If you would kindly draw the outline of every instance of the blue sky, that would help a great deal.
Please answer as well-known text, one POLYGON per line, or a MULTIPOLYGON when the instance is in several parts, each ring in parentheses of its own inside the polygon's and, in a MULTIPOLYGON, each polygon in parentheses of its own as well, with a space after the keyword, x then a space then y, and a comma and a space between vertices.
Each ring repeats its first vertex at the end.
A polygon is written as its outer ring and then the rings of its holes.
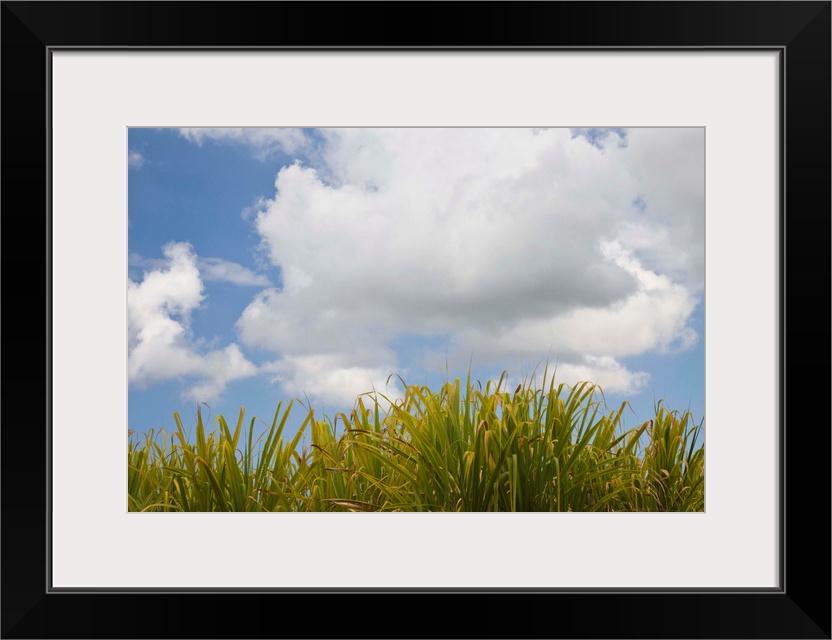
POLYGON ((269 423, 280 400, 307 398, 319 413, 349 412, 356 395, 374 387, 395 399, 402 390, 393 373, 411 384, 439 385, 444 378, 471 375, 484 382, 506 371, 512 389, 543 360, 557 361, 557 381, 571 384, 587 378, 602 385, 610 407, 628 399, 636 413, 625 414, 627 427, 648 419, 660 398, 672 409, 692 410, 697 422, 704 417, 704 129, 129 129, 128 423, 131 430, 172 429, 174 410, 192 427, 198 402, 208 403, 203 415, 236 420, 240 407, 269 423))

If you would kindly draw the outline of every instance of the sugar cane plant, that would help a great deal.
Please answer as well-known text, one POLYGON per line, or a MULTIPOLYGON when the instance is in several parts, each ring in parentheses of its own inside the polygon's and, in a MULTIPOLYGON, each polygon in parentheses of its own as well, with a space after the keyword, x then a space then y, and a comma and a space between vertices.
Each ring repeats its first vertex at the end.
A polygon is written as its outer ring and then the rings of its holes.
POLYGON ((503 389, 505 374, 497 383, 447 382, 437 390, 406 384, 403 397, 394 401, 373 392, 358 397, 351 412, 318 419, 311 407, 291 441, 283 436, 287 420, 297 401, 279 404, 269 430, 255 442, 253 418, 245 432, 243 408, 233 430, 221 415, 209 434, 198 409, 194 442, 188 440, 180 415, 174 414, 176 429, 171 433, 150 431, 141 439, 128 441, 128 510, 133 511, 293 511, 410 511, 414 512, 533 511, 704 511, 704 472, 703 423, 695 424, 692 414, 671 411, 659 402, 653 418, 629 430, 622 427, 628 402, 609 410, 599 387, 586 381, 572 387, 549 380, 545 371, 542 387, 522 383, 513 393, 503 389), (310 436, 310 445, 299 446, 305 434, 310 436))

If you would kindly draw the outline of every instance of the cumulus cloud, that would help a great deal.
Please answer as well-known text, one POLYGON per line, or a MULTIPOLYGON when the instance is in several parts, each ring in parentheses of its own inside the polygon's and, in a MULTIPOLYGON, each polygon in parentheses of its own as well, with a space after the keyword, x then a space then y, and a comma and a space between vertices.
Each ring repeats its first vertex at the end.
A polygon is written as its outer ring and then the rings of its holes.
POLYGON ((671 130, 659 128, 638 128, 627 130, 628 160, 637 169, 632 171, 640 200, 636 215, 626 218, 627 228, 620 232, 622 243, 633 248, 648 267, 671 277, 696 291, 704 289, 705 251, 704 221, 705 201, 705 136, 703 127, 671 130), (641 240, 641 246, 637 246, 640 237, 658 233, 664 235, 651 242, 641 240))
MULTIPOLYGON (((539 367, 524 377, 509 375, 504 378, 500 387, 501 391, 511 391, 521 385, 535 389, 547 388, 554 378, 555 385, 562 383, 572 387, 582 382, 596 383, 605 393, 616 393, 629 396, 641 392, 650 383, 650 376, 645 372, 632 372, 612 357, 586 355, 577 357, 573 362, 549 362, 546 380, 543 379, 544 367, 539 367)), ((490 380, 492 390, 496 389, 499 379, 490 380)))
POLYGON ((686 325, 697 303, 695 296, 681 285, 673 283, 669 278, 646 269, 618 241, 601 244, 605 257, 631 275, 637 284, 636 291, 609 306, 593 308, 579 307, 547 318, 521 318, 506 331, 491 331, 475 328, 465 330, 459 334, 458 349, 470 348, 493 359, 514 355, 533 357, 544 349, 563 354, 583 354, 597 357, 606 356, 620 357, 653 351, 664 352, 689 349, 695 343, 696 333, 686 325))
POLYGON ((193 248, 188 243, 169 243, 163 248, 166 264, 147 271, 140 282, 128 281, 128 380, 141 388, 153 383, 171 379, 188 378, 195 381, 184 393, 186 397, 200 401, 210 400, 221 394, 229 381, 256 375, 257 367, 245 358, 237 344, 231 344, 220 350, 201 353, 197 350, 191 338, 189 328, 191 315, 199 306, 203 299, 203 286, 193 248))
POLYGON ((198 265, 201 273, 205 280, 214 281, 225 281, 230 282, 239 286, 252 286, 267 287, 271 285, 269 279, 265 276, 261 274, 257 274, 246 268, 236 263, 216 258, 203 258, 198 261, 198 265))
POLYGON ((280 383, 284 390, 295 397, 301 397, 305 394, 325 403, 331 403, 340 408, 351 407, 360 394, 368 394, 379 400, 380 404, 385 405, 385 399, 394 402, 403 396, 396 384, 396 379, 390 380, 391 371, 395 371, 395 366, 391 364, 367 367, 353 364, 341 354, 317 354, 306 356, 295 356, 291 355, 263 366, 264 370, 272 374, 273 381, 280 383))
POLYGON ((145 159, 141 153, 133 150, 128 150, 128 166, 137 169, 142 167, 145 163, 145 159))
POLYGON ((571 363, 565 363, 557 369, 557 373, 560 379, 569 381, 573 383, 580 381, 590 381, 596 383, 607 392, 617 393, 628 395, 640 392, 646 387, 650 379, 649 373, 641 372, 632 372, 610 357, 584 356, 583 362, 571 363))
MULTIPOLYGON (((268 287, 272 285, 269 280, 264 274, 258 274, 237 263, 218 258, 208 257, 209 258, 197 257, 196 264, 201 278, 206 281, 225 281, 241 286, 247 286, 268 287)), ((128 262, 132 266, 153 270, 164 270, 169 262, 168 258, 157 259, 145 257, 137 253, 131 253, 128 258, 128 262)))
POLYGON ((302 129, 294 128, 181 128, 180 135, 184 138, 201 146, 206 141, 212 141, 220 143, 237 143, 244 144, 250 148, 259 159, 264 160, 279 152, 293 153, 304 144, 305 138, 302 129))
MULTIPOLYGON (((635 392, 647 383, 646 373, 627 371, 617 357, 690 348, 697 338, 688 325, 704 270, 704 132, 698 129, 641 129, 603 134, 556 129, 322 129, 314 167, 297 162, 278 171, 275 198, 263 200, 253 221, 271 262, 282 270, 282 287, 259 292, 236 324, 242 343, 279 353, 273 372, 286 387, 337 396, 348 378, 374 380, 399 371, 396 355, 389 346, 398 335, 449 336, 451 361, 466 367, 472 354, 476 362, 509 368, 522 359, 557 355, 560 375, 606 381, 610 391, 635 392)), ((423 364, 436 366, 429 352, 423 364)))
POLYGON ((602 150, 610 145, 627 146, 626 130, 618 128, 571 128, 572 137, 582 136, 592 145, 602 150))

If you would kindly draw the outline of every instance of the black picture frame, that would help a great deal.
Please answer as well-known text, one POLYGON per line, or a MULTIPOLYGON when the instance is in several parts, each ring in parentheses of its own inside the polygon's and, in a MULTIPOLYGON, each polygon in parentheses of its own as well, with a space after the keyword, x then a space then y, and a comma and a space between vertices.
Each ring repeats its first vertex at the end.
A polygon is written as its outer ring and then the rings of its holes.
MULTIPOLYGON (((0 17, 2 53, 2 253, 2 357, 1 501, 2 638, 440 637, 773 638, 830 638, 830 471, 829 370, 828 363, 830 315, 830 2, 749 2, 323 3, 210 2, 3 2, 0 17), (344 49, 488 49, 724 50, 765 49, 779 52, 781 77, 780 356, 780 527, 782 546, 779 589, 584 590, 313 590, 289 592, 213 590, 56 591, 50 587, 49 558, 51 465, 50 291, 50 52, 63 48, 122 49, 131 47, 206 50, 215 48, 344 49)), ((753 461, 745 461, 738 473, 753 473, 753 461)))

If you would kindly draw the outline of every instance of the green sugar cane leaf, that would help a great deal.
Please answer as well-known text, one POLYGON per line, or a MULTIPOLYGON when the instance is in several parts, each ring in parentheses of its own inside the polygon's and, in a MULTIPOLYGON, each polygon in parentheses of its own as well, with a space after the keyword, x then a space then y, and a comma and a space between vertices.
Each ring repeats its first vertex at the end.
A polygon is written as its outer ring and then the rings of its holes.
POLYGON ((227 484, 235 511, 240 511, 244 509, 245 501, 245 480, 236 460, 235 451, 230 442, 224 442, 222 446, 223 447, 224 461, 223 474, 227 480, 227 484))
POLYGON ((352 445, 368 453, 372 457, 377 459, 384 465, 394 470, 408 480, 413 486, 415 490, 419 490, 425 493, 429 492, 430 487, 423 484, 422 479, 417 475, 409 470, 406 466, 395 459, 385 454, 378 448, 369 444, 355 441, 352 445))
POLYGON ((241 433, 244 418, 244 414, 245 410, 241 406, 237 424, 235 430, 231 443, 232 450, 236 451, 241 433))
POLYGON ((177 505, 169 503, 155 503, 146 506, 139 510, 142 512, 147 512, 153 509, 157 508, 162 507, 166 509, 173 509, 176 511, 183 511, 183 509, 177 505))
POLYGON ((143 479, 159 488, 162 492, 168 489, 148 473, 139 468, 129 465, 127 467, 132 471, 140 475, 143 479))
POLYGON ((356 500, 350 500, 331 498, 325 498, 321 500, 326 502, 347 508, 353 511, 373 512, 378 511, 382 508, 378 505, 367 502, 356 500))
POLYGON ((590 509, 590 511, 601 511, 604 506, 610 502, 620 494, 625 492, 630 487, 624 485, 608 493, 594 503, 590 509))
POLYGON ((214 472, 211 468, 206 460, 200 456, 196 456, 194 461, 198 464, 205 470, 210 485, 218 502, 221 511, 226 511, 231 510, 227 499, 214 472))
POLYGON ((484 505, 489 505, 494 494, 498 487, 499 479, 501 474, 504 461, 517 434, 516 429, 508 437, 499 450, 499 454, 495 462, 494 467, 486 487, 486 493, 484 497, 484 505))
MULTIPOLYGON (((301 425, 298 430, 291 442, 289 449, 293 451, 296 450, 298 444, 303 435, 308 424, 310 424, 314 419, 314 410, 310 410, 310 411, 306 418, 301 425)), ((281 424, 281 432, 285 421, 285 417, 281 424)), ((288 408, 287 411, 288 414, 288 408)))
POLYGON ((226 421, 222 415, 218 415, 214 422, 220 425, 220 429, 221 439, 229 442, 233 439, 229 428, 226 421))
POLYGON ((204 425, 201 416, 201 407, 197 406, 197 423, 196 427, 197 449, 197 454, 206 458, 210 457, 208 454, 208 447, 205 435, 204 425))
POLYGON ((183 507, 183 511, 187 512, 191 511, 190 504, 187 492, 183 488, 183 482, 181 482, 181 479, 174 476, 173 478, 173 482, 179 495, 180 501, 183 507))

